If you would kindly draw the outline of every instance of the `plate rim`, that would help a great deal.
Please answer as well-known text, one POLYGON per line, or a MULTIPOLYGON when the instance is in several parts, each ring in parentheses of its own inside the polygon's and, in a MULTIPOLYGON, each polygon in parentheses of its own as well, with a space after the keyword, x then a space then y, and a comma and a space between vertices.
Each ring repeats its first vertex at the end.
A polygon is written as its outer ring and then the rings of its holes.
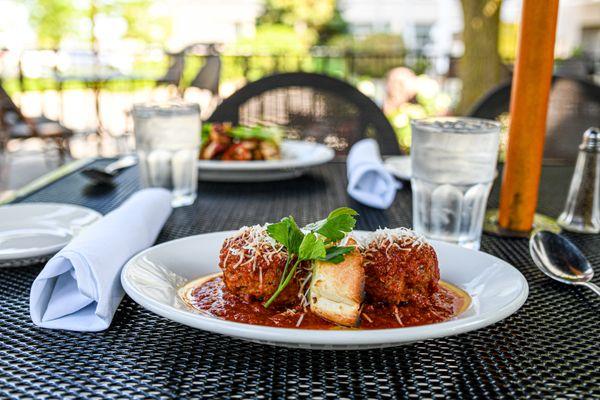
POLYGON ((264 171, 306 168, 326 163, 332 160, 335 156, 335 152, 330 148, 323 144, 304 140, 293 140, 285 139, 282 144, 286 146, 291 145, 312 146, 311 158, 305 159, 295 159, 264 161, 245 161, 227 162, 216 160, 197 160, 196 167, 205 171, 236 172, 242 172, 251 173, 255 171, 264 171))
MULTIPOLYGON (((197 329, 252 341, 269 342, 276 345, 291 346, 332 346, 341 349, 349 349, 354 346, 367 347, 376 347, 395 346, 413 342, 455 335, 468 332, 492 325, 506 318, 519 310, 528 298, 529 285, 525 277, 517 268, 505 261, 488 253, 480 252, 507 267, 513 269, 523 287, 522 291, 510 302, 497 310, 469 317, 470 321, 460 320, 453 320, 432 324, 411 327, 348 331, 328 331, 260 326, 224 320, 214 317, 205 316, 188 310, 166 305, 139 292, 129 281, 126 276, 127 272, 139 258, 160 247, 166 247, 174 242, 191 241, 200 236, 220 234, 227 235, 237 230, 204 233, 168 241, 146 249, 132 257, 121 270, 121 283, 126 293, 139 305, 162 317, 197 329), (433 326, 437 327, 428 332, 424 337, 423 328, 433 326), (187 321, 201 321, 203 328, 191 324, 187 321)), ((432 244, 445 246, 460 247, 452 244, 431 240, 432 244)), ((468 249, 460 248, 464 250, 473 251, 468 249)))
MULTIPOLYGON (((85 211, 94 216, 95 218, 92 223, 97 221, 104 216, 103 214, 91 208, 76 204, 52 202, 22 202, 18 203, 11 203, 0 206, 0 210, 8 208, 22 207, 24 208, 41 206, 66 207, 73 208, 85 211)), ((48 246, 38 250, 39 251, 29 251, 27 254, 18 256, 12 255, 0 254, 0 261, 5 262, 13 261, 18 262, 24 260, 45 256, 50 256, 56 253, 66 246, 74 236, 72 236, 70 240, 63 244, 59 244, 54 246, 48 246)))

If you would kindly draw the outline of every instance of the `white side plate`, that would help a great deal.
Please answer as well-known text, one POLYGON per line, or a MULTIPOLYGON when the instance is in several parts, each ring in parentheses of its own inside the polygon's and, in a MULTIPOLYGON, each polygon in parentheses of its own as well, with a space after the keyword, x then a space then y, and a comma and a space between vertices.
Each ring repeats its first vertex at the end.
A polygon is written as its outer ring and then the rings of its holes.
POLYGON ((124 267, 121 278, 124 289, 131 298, 150 311, 171 320, 196 328, 260 343, 291 347, 318 349, 340 349, 347 350, 396 346, 422 340, 454 335, 485 327, 505 318, 519 309, 526 300, 528 293, 527 281, 519 271, 507 263, 488 254, 440 242, 431 241, 438 254, 442 279, 463 289, 472 296, 472 303, 464 313, 449 321, 435 324, 407 328, 355 331, 293 329, 261 326, 232 322, 196 312, 186 307, 177 297, 177 288, 194 278, 218 272, 218 256, 223 240, 234 232, 217 232, 179 239, 150 248, 133 257, 124 267))
POLYGON ((0 261, 52 255, 65 246, 79 231, 102 217, 100 213, 85 207, 67 204, 49 203, 25 203, 4 206, 0 207, 0 261))
POLYGON ((326 163, 332 159, 335 154, 333 150, 322 144, 303 141, 284 140, 281 145, 281 159, 266 161, 235 161, 201 160, 197 162, 199 180, 209 181, 234 182, 249 182, 272 181, 294 178, 303 174, 308 168, 326 163))

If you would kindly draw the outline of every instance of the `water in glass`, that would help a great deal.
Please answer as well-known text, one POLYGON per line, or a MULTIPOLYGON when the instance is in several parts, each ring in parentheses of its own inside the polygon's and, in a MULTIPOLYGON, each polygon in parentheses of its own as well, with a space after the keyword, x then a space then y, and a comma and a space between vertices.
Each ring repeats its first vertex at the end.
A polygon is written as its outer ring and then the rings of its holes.
POLYGON ((197 186, 197 169, 196 165, 200 143, 200 133, 201 125, 199 108, 197 104, 170 102, 172 103, 135 105, 133 109, 134 128, 142 182, 144 187, 163 187, 172 191, 172 206, 177 207, 192 204, 196 198, 197 186))
POLYGON ((493 121, 468 118, 429 118, 412 121, 412 143, 411 147, 413 210, 413 223, 415 231, 429 238, 450 242, 466 247, 477 249, 480 243, 483 221, 487 200, 495 175, 498 149, 500 125, 493 121))

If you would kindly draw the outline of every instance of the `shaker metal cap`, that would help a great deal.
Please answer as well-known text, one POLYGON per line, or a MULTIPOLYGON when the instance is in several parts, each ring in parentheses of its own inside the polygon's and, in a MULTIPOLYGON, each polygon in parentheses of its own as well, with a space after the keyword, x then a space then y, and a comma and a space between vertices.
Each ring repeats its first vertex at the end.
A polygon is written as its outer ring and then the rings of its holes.
POLYGON ((579 149, 590 152, 600 152, 600 129, 596 127, 590 127, 585 131, 583 135, 583 139, 579 149))

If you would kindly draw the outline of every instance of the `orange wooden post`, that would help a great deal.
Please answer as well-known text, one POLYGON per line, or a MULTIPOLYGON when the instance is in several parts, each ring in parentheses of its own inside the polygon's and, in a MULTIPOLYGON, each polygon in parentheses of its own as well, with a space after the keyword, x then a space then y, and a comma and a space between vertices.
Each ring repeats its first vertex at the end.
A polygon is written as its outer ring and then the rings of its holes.
POLYGON ((558 8, 558 0, 523 0, 518 52, 512 84, 510 111, 509 137, 501 190, 498 220, 500 227, 506 230, 523 232, 531 229, 537 203, 538 191, 546 129, 546 119, 553 66, 555 37, 558 8))

